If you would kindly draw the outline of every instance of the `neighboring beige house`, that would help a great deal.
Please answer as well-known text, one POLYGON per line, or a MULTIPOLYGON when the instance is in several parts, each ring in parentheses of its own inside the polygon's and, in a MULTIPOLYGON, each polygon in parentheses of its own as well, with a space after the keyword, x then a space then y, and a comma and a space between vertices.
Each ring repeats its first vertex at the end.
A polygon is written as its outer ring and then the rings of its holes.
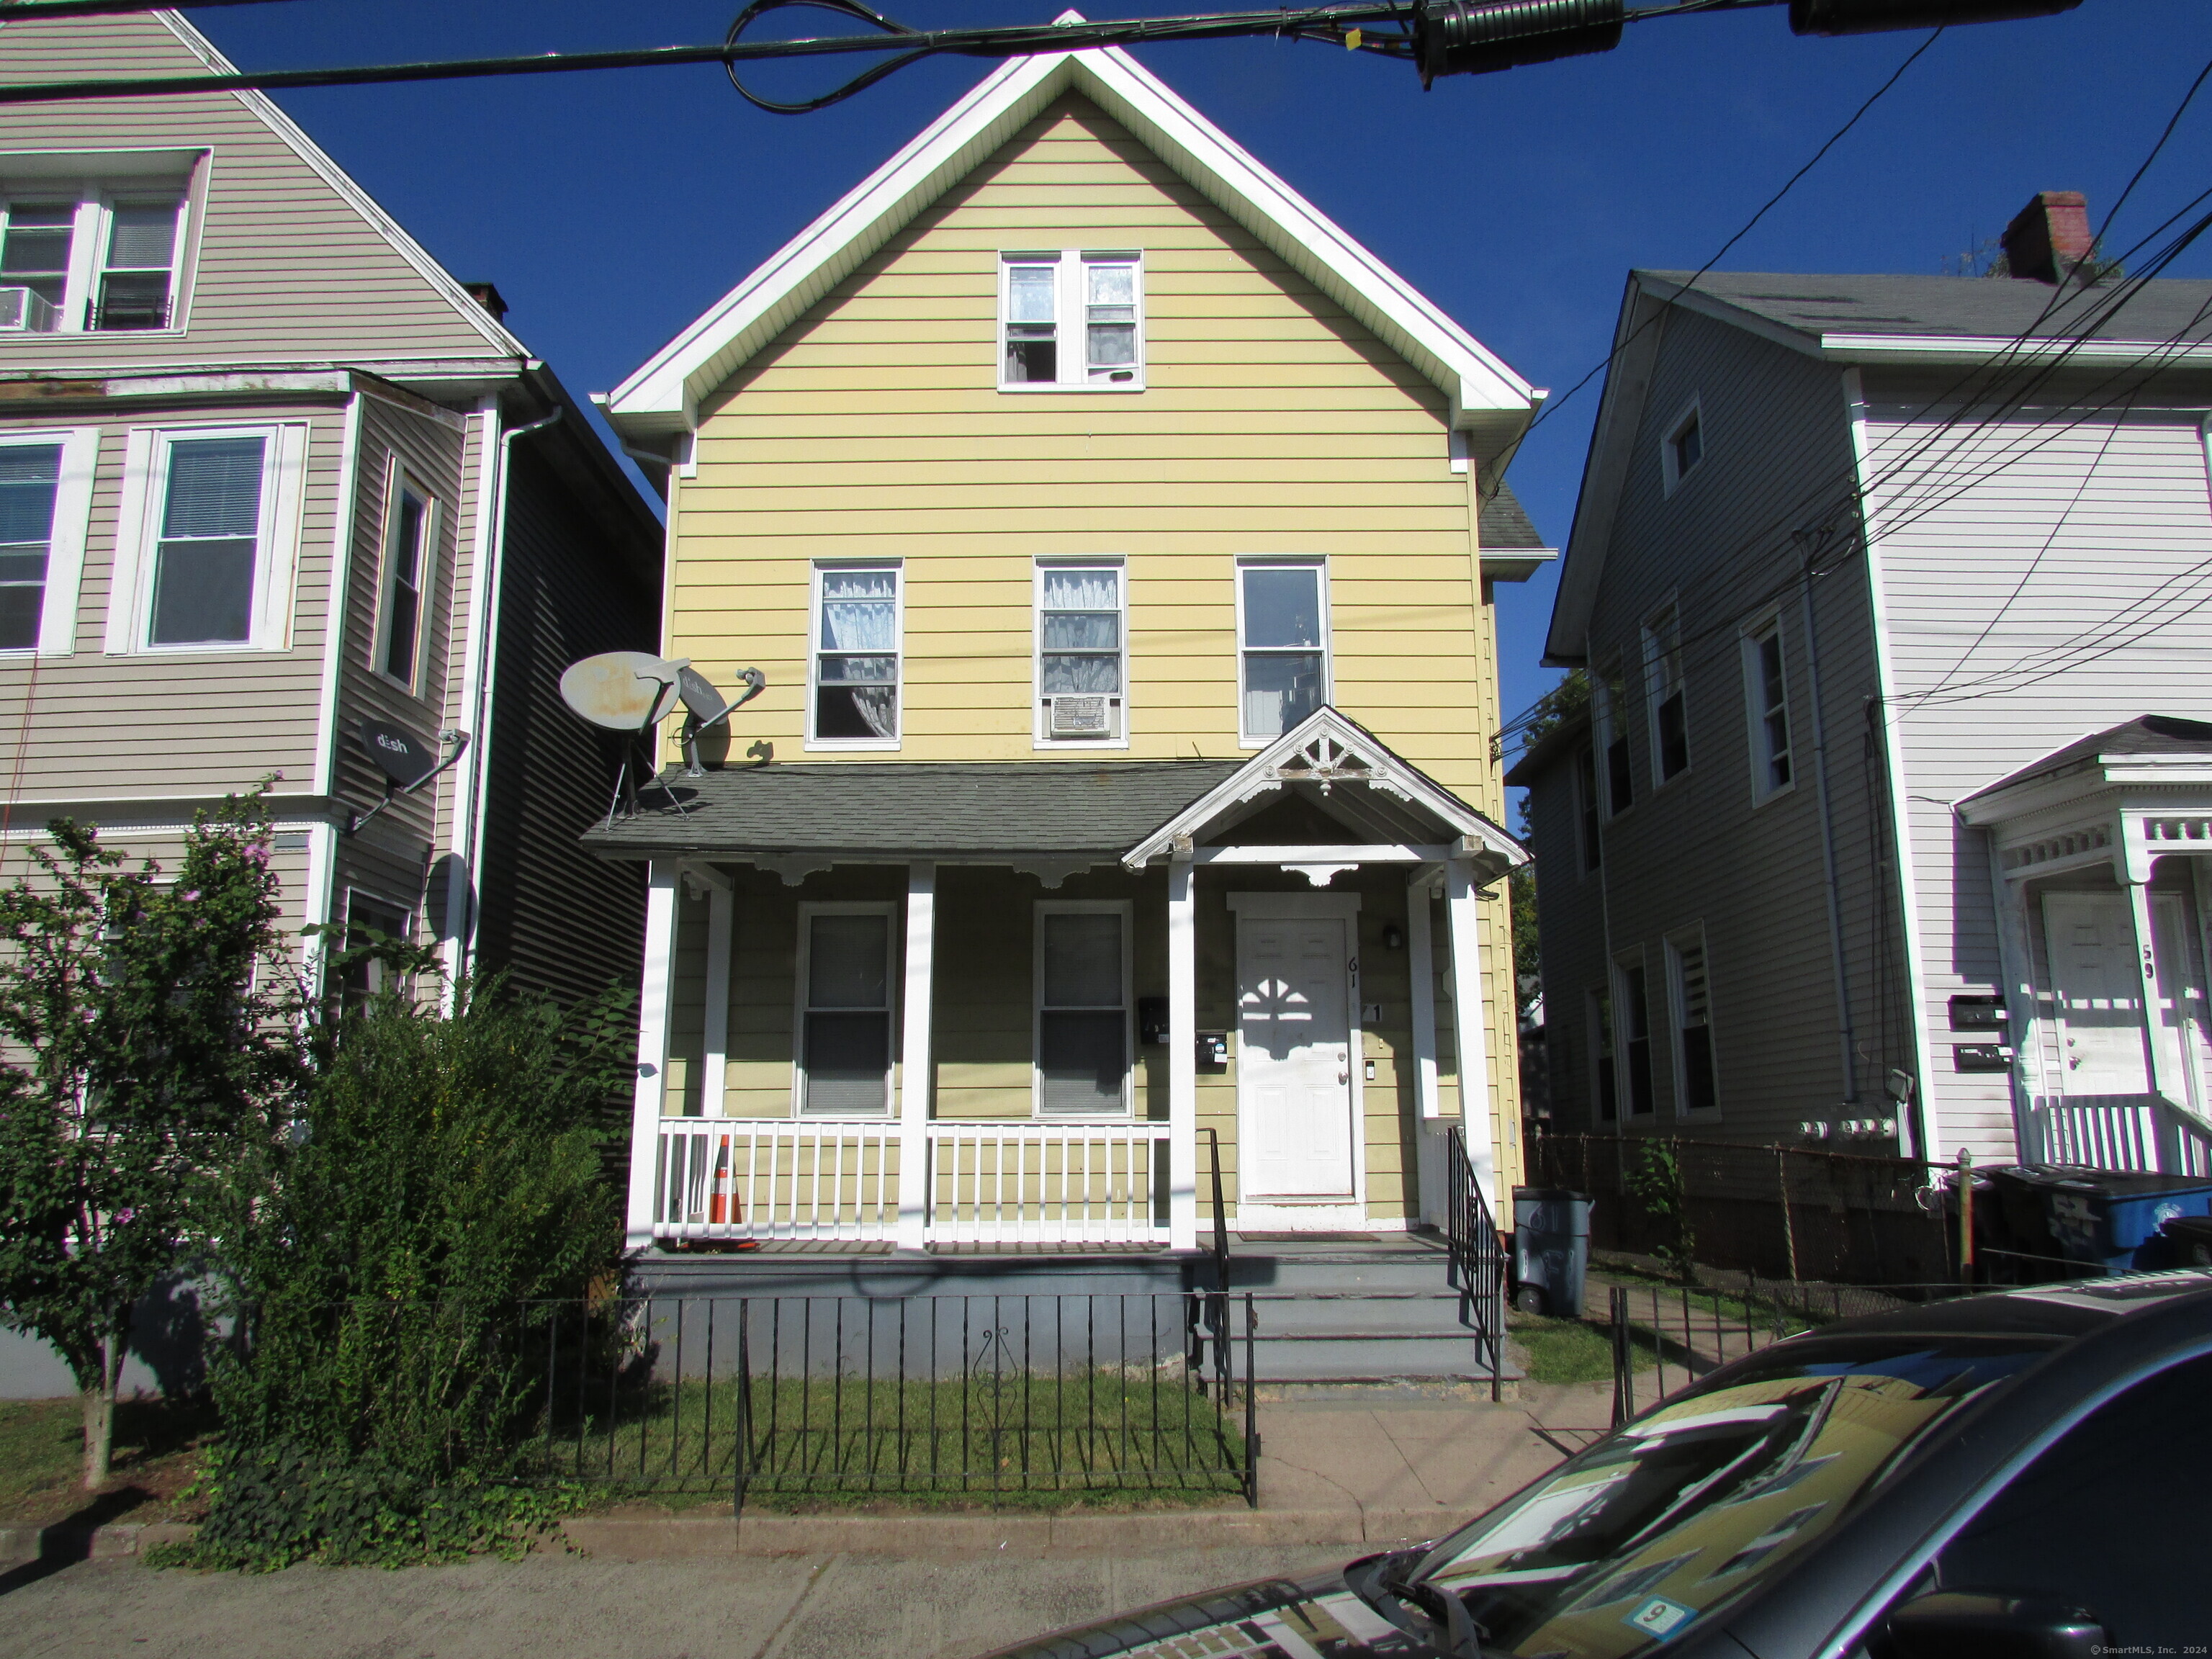
MULTIPOLYGON (((457 283, 269 100, 252 92, 12 106, 0 112, 0 732, 7 758, 0 878, 25 871, 24 846, 60 814, 97 822, 112 844, 170 860, 194 810, 276 773, 276 854, 289 890, 288 926, 350 920, 446 943, 447 954, 567 996, 635 975, 643 897, 635 874, 581 854, 574 836, 605 810, 609 769, 596 738, 558 706, 556 676, 575 655, 653 642, 660 538, 655 518, 552 375, 502 324, 496 290, 457 283), (349 833, 384 793, 360 734, 366 717, 434 753, 463 752, 435 781, 349 833)), ((0 27, 0 77, 27 80, 228 69, 209 42, 173 12, 0 27)))
POLYGON ((651 874, 629 1218, 633 1243, 793 1237, 903 1245, 1193 1245, 1218 1165, 1233 1224, 1246 1232, 1402 1232, 1472 1188, 1491 1204, 1519 1177, 1514 1002, 1504 873, 1525 856, 1504 830, 1492 583, 1524 579, 1547 556, 1498 478, 1540 394, 1127 55, 1105 49, 1012 62, 989 76, 601 401, 628 444, 667 455, 671 538, 661 646, 724 684, 757 665, 769 685, 708 748, 706 774, 590 839, 603 855, 651 874), (1446 1129, 1464 1124, 1468 1162, 1448 1168, 1446 1129))

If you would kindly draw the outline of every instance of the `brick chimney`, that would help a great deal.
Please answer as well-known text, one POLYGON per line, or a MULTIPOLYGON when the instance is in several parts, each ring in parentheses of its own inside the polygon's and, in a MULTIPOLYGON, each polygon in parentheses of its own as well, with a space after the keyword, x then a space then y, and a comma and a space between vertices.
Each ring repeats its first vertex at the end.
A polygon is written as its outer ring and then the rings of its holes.
POLYGON ((508 308, 507 303, 495 285, 489 282, 470 282, 462 284, 464 290, 491 315, 495 321, 502 322, 508 308))
POLYGON ((2010 276, 2057 285, 2063 280, 2074 279, 2075 270, 2092 251, 2093 240, 2084 195, 2077 191, 2041 191, 2008 224, 2001 238, 2010 276))

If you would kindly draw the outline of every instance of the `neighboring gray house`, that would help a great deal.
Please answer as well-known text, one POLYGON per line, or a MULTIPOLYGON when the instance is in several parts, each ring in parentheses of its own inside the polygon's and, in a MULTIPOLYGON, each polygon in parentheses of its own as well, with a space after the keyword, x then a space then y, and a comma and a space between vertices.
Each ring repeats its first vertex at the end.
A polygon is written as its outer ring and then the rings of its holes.
POLYGON ((2089 243, 2081 198, 2045 193, 2007 231, 2010 278, 1632 273, 1547 643, 1547 660, 1590 673, 1592 707, 1544 735, 1510 776, 1532 790, 1556 1127, 1770 1142, 1806 1136, 1842 1149, 2203 1170, 2212 1124, 2212 1061, 2204 996, 2206 857, 2212 847, 2212 547, 2204 412, 2212 398, 2212 282, 2064 282, 2089 243))
MULTIPOLYGON (((576 835, 604 810, 608 773, 596 736, 558 704, 556 677, 575 656, 657 641, 659 524, 552 374, 502 323, 496 290, 456 283, 268 99, 252 92, 15 106, 0 112, 0 714, 9 792, 0 824, 0 880, 24 872, 23 844, 58 814, 97 821, 114 845, 169 860, 193 811, 273 772, 289 927, 336 920, 446 940, 447 955, 566 996, 635 982, 644 896, 635 874, 582 854, 576 835), (366 716, 428 745, 467 739, 453 769, 349 835, 384 789, 359 737, 366 716)), ((8 23, 0 32, 0 74, 11 80, 228 69, 209 42, 174 13, 8 23)))

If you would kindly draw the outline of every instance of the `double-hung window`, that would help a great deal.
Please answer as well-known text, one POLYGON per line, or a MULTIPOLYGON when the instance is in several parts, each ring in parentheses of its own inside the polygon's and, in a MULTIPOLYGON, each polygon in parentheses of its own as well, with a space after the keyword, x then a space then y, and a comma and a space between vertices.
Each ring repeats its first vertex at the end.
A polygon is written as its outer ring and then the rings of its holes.
POLYGON ((1604 816, 1610 817, 1625 811, 1633 803, 1634 794, 1630 744, 1625 718, 1627 704, 1620 679, 1613 674, 1599 675, 1593 689, 1593 728, 1604 758, 1604 816))
POLYGON ((896 748, 901 731, 901 568, 887 564, 865 566, 822 565, 815 569, 811 744, 855 748, 896 748))
POLYGON ((1667 945, 1670 1001, 1676 1030, 1675 1058, 1676 1109, 1678 1115, 1711 1110, 1718 1105, 1711 1017, 1711 993, 1705 946, 1701 931, 1669 940, 1667 945))
POLYGON ((1611 1007, 1613 1046, 1618 1062, 1617 1085, 1624 1085, 1622 1104, 1629 1116, 1650 1115, 1656 1109, 1647 975, 1640 953, 1616 962, 1611 1007))
POLYGON ((1119 902, 1043 901, 1036 905, 1036 1014, 1035 1101, 1039 1116, 1123 1115, 1129 1109, 1130 1030, 1129 906, 1119 902))
POLYGON ((77 585, 90 503, 91 478, 98 441, 98 431, 9 434, 0 441, 0 651, 65 652, 72 647, 77 585))
POLYGON ((8 187, 0 210, 0 331, 40 333, 161 330, 174 326, 187 210, 183 184, 117 181, 89 183, 31 182, 8 187))
POLYGON ((380 957, 354 954, 380 945, 398 946, 410 942, 413 916, 405 907, 350 889, 346 896, 344 949, 338 991, 346 1007, 355 1011, 384 993, 404 988, 391 961, 380 957))
POLYGON ((1609 989, 1599 988, 1586 992, 1585 1017, 1592 1076, 1593 1122, 1613 1122, 1619 1117, 1618 1067, 1612 1016, 1612 997, 1609 989))
POLYGON ((1143 390, 1144 381, 1142 258, 1134 252, 1070 249, 1002 253, 1000 265, 1000 387, 1003 390, 1143 390))
POLYGON ((1602 861, 1601 816, 1594 747, 1587 743, 1577 750, 1573 778, 1574 802, 1577 813, 1579 857, 1582 872, 1586 875, 1600 868, 1602 861))
POLYGON ((1662 445, 1662 466, 1664 493, 1670 495, 1702 460, 1705 447, 1700 405, 1695 400, 1669 424, 1662 445))
POLYGON ((111 597, 106 649, 112 653, 146 649, 282 649, 285 647, 307 440, 305 426, 140 429, 129 434, 118 524, 117 576, 111 597))
POLYGON ((385 565, 376 666, 382 674, 410 692, 420 692, 428 636, 426 595, 436 565, 437 506, 433 499, 407 473, 393 470, 386 527, 385 565))
POLYGON ((896 907, 886 902, 801 904, 799 985, 799 1054, 797 1106, 803 1115, 884 1115, 890 1108, 892 1045, 892 931, 896 907))
POLYGON ((1036 574, 1037 720, 1036 739, 1042 745, 1120 743, 1125 737, 1126 636, 1124 571, 1117 563, 1039 562, 1036 574))
POLYGON ((1746 633, 1743 642, 1746 695, 1749 720, 1754 801, 1762 801, 1790 787, 1795 781, 1784 645, 1778 618, 1771 617, 1746 633))
POLYGON ((1682 647, 1678 609, 1671 604, 1653 615, 1644 626, 1644 642, 1648 724, 1651 736, 1653 774, 1662 784, 1687 769, 1690 760, 1686 735, 1682 647))
POLYGON ((1254 561, 1243 562, 1237 570, 1240 662, 1240 740, 1248 746, 1262 745, 1297 725, 1329 699, 1326 572, 1321 562, 1254 561))

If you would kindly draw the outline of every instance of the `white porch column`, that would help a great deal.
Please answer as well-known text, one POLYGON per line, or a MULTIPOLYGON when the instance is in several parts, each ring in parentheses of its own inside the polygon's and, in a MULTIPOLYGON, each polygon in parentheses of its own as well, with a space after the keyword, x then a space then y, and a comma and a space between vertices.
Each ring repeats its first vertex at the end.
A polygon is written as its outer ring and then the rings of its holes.
POLYGON ((734 912, 732 885, 726 879, 710 881, 705 987, 702 1111, 704 1115, 719 1117, 725 1115, 727 1045, 734 912))
POLYGON ((1462 1125, 1467 1150, 1482 1196, 1496 1224, 1500 1225, 1491 1126, 1490 1077, 1485 1032, 1485 1010, 1479 945, 1478 906, 1473 868, 1467 860, 1455 858, 1447 864, 1447 904, 1455 1036, 1457 1051, 1462 1125))
POLYGON ((1184 1251, 1196 1247, 1195 1097, 1195 942, 1194 871, 1188 851, 1178 851, 1170 862, 1168 916, 1169 1002, 1168 1069, 1169 1078, 1170 1248, 1184 1251))
POLYGON ((659 1152, 659 1126, 664 1109, 676 949, 679 871, 676 863, 656 860, 649 866, 647 915, 627 1206, 627 1244, 633 1249, 651 1245, 659 1152))
POLYGON ((1421 1216, 1440 1226, 1446 1213, 1440 1160, 1443 1146, 1435 1001, 1435 983, 1430 889, 1433 871, 1423 867, 1407 882, 1406 939, 1410 1005, 1412 1078, 1415 1103, 1418 1193, 1421 1216))
POLYGON ((927 1137, 932 1093, 932 1012, 935 865, 917 862, 908 866, 902 1021, 899 1190, 896 1245, 902 1250, 920 1250, 926 1245, 929 1179, 927 1137))
POLYGON ((2185 1104, 2189 1097, 2182 1079, 2172 1074, 2173 1069, 2159 1036, 2162 1016, 2155 957, 2155 933, 2148 880, 2136 881, 2130 870, 2127 885, 2142 1010, 2142 1032, 2146 1058, 2146 1073, 2152 1091, 2168 1102, 2185 1104))

